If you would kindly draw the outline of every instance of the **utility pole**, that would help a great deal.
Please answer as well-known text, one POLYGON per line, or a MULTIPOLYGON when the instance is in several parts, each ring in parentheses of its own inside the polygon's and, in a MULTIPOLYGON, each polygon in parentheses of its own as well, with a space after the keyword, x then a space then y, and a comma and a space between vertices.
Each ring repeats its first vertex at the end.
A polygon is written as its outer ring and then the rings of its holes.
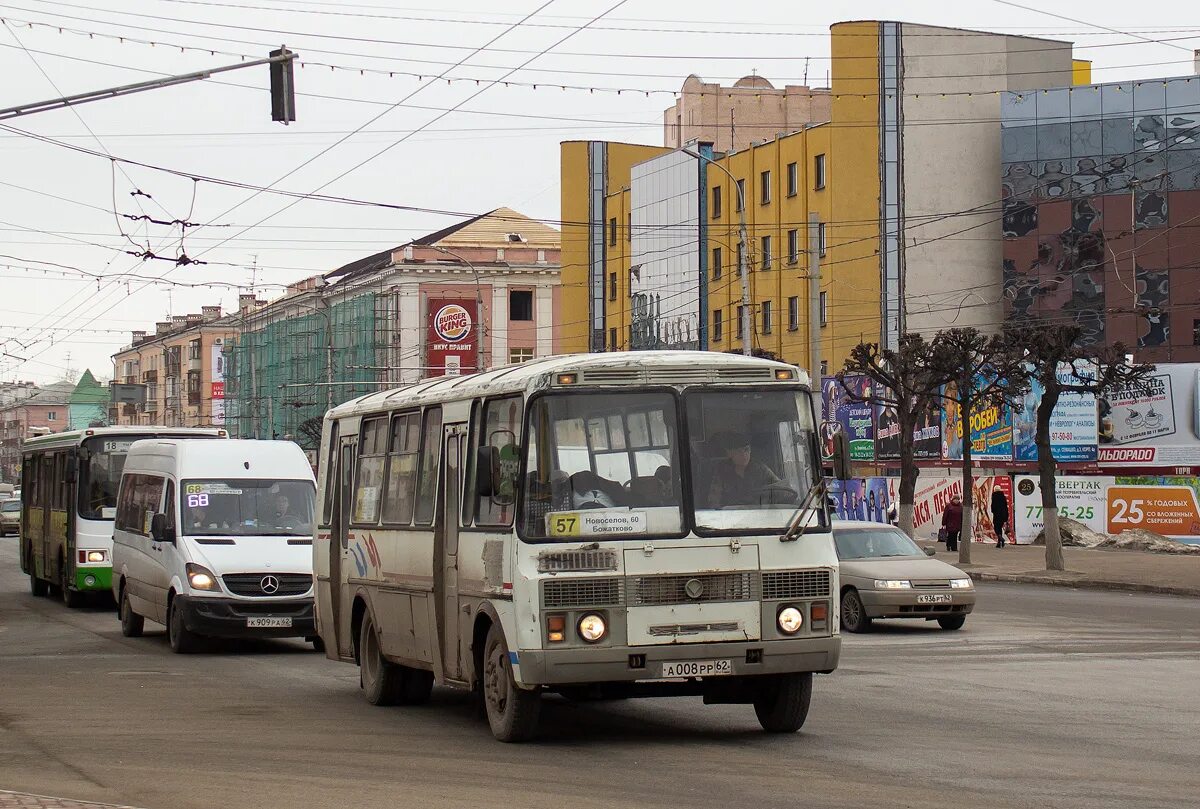
MULTIPOLYGON (((742 299, 741 329, 742 335, 742 354, 748 356, 752 355, 752 310, 750 298, 749 269, 749 242, 746 221, 746 204, 743 187, 733 175, 719 163, 699 153, 686 149, 679 149, 684 153, 717 168, 728 176, 733 183, 739 216, 739 272, 741 277, 742 299)), ((702 189, 700 193, 706 193, 708 189, 702 189)))
POLYGON ((809 354, 810 372, 815 390, 819 390, 821 385, 821 317, 820 294, 821 279, 819 235, 820 231, 819 214, 810 211, 808 223, 808 243, 809 249, 807 275, 808 279, 807 284, 809 299, 809 354))

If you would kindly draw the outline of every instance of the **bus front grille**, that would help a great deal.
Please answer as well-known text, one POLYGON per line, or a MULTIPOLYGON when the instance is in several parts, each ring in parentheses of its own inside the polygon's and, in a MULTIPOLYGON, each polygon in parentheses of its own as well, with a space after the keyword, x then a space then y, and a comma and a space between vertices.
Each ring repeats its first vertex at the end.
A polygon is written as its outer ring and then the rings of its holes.
POLYGON ((550 551, 538 554, 538 572, 549 572, 601 571, 618 569, 618 558, 615 550, 606 549, 596 550, 572 550, 550 551))
POLYGON ((757 600, 757 574, 747 571, 721 574, 671 575, 633 577, 630 584, 631 606, 640 606, 710 602, 731 602, 757 600))
POLYGON ((799 570, 792 571, 765 572, 762 576, 762 600, 814 598, 830 596, 830 573, 826 570, 799 570))
POLYGON ((542 582, 542 605, 548 609, 558 609, 584 607, 619 606, 623 603, 622 581, 618 576, 605 578, 582 578, 546 580, 542 582))

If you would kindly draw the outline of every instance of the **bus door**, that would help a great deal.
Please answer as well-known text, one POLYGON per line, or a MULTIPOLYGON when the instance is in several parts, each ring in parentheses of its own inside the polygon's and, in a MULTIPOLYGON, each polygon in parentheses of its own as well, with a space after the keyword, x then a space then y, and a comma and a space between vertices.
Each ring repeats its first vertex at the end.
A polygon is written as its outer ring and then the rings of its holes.
POLYGON ((461 517, 462 469, 469 428, 466 423, 457 423, 444 426, 444 471, 442 509, 435 534, 434 583, 439 642, 442 653, 443 678, 462 679, 462 669, 459 650, 458 566, 459 525, 461 517))
POLYGON ((342 573, 349 566, 349 524, 352 505, 351 493, 358 436, 342 437, 334 469, 330 471, 331 481, 336 481, 331 522, 331 537, 329 547, 331 601, 338 653, 343 656, 351 656, 353 652, 353 640, 350 629, 350 600, 353 590, 342 573))

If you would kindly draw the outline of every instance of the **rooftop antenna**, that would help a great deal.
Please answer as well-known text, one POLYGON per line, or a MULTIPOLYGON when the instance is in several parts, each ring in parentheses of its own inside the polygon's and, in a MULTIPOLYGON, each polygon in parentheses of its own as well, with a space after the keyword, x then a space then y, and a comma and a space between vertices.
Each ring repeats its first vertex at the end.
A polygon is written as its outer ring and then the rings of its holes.
POLYGON ((807 86, 808 82, 808 73, 810 57, 805 56, 804 77, 804 85, 807 86))

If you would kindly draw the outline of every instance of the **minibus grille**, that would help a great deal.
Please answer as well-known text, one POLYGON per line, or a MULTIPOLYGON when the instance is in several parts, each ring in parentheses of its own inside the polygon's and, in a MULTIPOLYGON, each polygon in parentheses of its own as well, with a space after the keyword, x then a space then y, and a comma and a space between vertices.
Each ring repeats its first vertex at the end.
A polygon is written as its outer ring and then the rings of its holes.
POLYGON ((298 596, 306 593, 312 588, 312 575, 303 574, 275 573, 274 572, 227 574, 222 577, 226 588, 235 595, 254 597, 298 596))
POLYGON ((542 603, 546 609, 558 609, 582 607, 617 606, 623 604, 623 581, 616 576, 606 578, 583 578, 546 580, 542 582, 542 603))
POLYGON ((826 570, 799 570, 794 571, 765 572, 762 576, 762 600, 812 598, 830 596, 830 572, 826 570))
POLYGON ((756 585, 757 575, 750 572, 735 572, 737 573, 632 577, 630 587, 631 606, 712 602, 750 601, 757 599, 756 585))

